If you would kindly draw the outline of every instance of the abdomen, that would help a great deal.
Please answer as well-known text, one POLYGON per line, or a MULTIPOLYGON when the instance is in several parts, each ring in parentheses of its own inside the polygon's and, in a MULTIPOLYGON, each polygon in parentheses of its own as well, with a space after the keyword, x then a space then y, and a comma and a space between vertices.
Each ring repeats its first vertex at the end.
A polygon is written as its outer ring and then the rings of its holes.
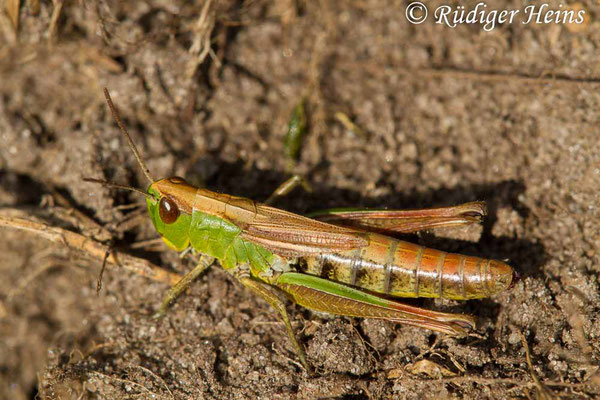
POLYGON ((301 272, 348 284, 376 292, 399 297, 437 297, 460 300, 488 297, 511 287, 516 277, 514 269, 504 262, 465 255, 443 252, 376 234, 370 234, 370 244, 363 248, 347 252, 332 254, 321 254, 316 256, 301 258, 297 269, 301 272))

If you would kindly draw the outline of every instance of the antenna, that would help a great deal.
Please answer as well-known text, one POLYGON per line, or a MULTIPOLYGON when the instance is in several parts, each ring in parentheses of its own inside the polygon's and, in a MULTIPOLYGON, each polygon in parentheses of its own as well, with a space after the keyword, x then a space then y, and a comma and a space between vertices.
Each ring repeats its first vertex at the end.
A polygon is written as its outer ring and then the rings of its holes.
POLYGON ((83 180, 86 182, 90 182, 100 184, 106 187, 111 188, 128 190, 136 192, 143 195, 147 197, 151 197, 151 195, 139 189, 130 186, 124 185, 119 184, 103 180, 92 178, 84 178, 83 180))
MULTIPOLYGON (((137 161, 141 168, 144 174, 151 183, 155 182, 151 176, 149 170, 146 166, 141 157, 136 147, 120 117, 119 113, 117 109, 113 103, 107 88, 104 88, 104 93, 105 97, 114 119, 115 119, 121 131, 126 137, 130 148, 133 152, 137 161)), ((126 189, 134 189, 129 187, 120 187, 126 189)), ((117 187, 116 184, 112 184, 114 188, 117 187)))

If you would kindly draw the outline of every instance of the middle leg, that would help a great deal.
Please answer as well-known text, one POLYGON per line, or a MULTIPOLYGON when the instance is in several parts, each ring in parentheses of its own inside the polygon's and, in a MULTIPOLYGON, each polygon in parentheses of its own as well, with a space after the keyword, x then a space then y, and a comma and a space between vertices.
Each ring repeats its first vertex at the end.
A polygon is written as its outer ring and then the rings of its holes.
POLYGON ((174 285, 169 290, 165 296, 158 311, 152 317, 156 319, 163 317, 169 307, 177 298, 180 294, 187 290, 193 281, 214 263, 215 259, 212 257, 205 255, 201 255, 195 268, 189 272, 174 285))

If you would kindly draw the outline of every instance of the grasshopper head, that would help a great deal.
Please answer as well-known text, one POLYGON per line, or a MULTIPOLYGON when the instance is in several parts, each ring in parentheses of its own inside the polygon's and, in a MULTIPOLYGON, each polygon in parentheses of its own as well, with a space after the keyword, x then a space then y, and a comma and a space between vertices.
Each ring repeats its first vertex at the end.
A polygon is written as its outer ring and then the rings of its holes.
POLYGON ((159 180, 154 182, 149 186, 148 191, 149 196, 146 198, 149 214, 156 229, 168 246, 178 251, 182 251, 189 246, 189 229, 191 222, 194 200, 197 188, 188 184, 185 180, 179 177, 172 177, 159 180))

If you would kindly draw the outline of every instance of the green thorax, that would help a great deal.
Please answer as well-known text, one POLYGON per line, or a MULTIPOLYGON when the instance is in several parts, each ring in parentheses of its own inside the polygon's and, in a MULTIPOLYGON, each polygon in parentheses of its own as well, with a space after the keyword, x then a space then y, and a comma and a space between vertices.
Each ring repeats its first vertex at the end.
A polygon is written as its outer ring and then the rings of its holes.
POLYGON ((159 213, 159 193, 152 189, 148 189, 151 195, 147 199, 147 203, 150 217, 157 231, 170 248, 183 252, 189 245, 201 253, 217 258, 225 269, 231 269, 244 264, 248 264, 254 276, 268 271, 278 257, 262 246, 250 242, 241 238, 241 229, 233 223, 222 218, 195 210, 191 215, 182 212, 173 224, 165 224, 161 219, 159 213))

